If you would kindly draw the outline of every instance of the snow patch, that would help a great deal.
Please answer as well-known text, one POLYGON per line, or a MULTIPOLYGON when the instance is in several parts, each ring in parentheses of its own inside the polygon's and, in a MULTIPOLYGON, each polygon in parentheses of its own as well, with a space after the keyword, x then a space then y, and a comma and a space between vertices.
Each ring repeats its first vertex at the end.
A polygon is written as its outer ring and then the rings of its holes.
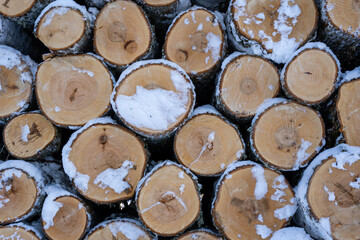
POLYGON ((306 153, 307 149, 312 145, 312 143, 308 141, 305 141, 302 137, 301 142, 301 144, 299 149, 296 155, 297 158, 293 167, 292 170, 297 170, 302 167, 303 167, 302 163, 307 160, 310 156, 310 153, 306 153))
POLYGON ((295 197, 294 197, 290 199, 290 203, 292 204, 289 204, 281 208, 275 210, 274 212, 274 216, 279 219, 281 220, 286 219, 287 222, 291 216, 292 217, 295 213, 297 209, 297 202, 295 197))
POLYGON ((114 222, 112 222, 109 226, 109 228, 111 232, 114 237, 117 237, 118 232, 120 232, 128 239, 132 240, 136 240, 140 238, 141 237, 146 237, 146 233, 140 228, 132 223, 128 222, 118 221, 114 222))
POLYGON ((328 195, 328 200, 331 201, 335 201, 335 196, 334 192, 330 192, 328 188, 327 188, 325 184, 324 185, 324 189, 328 195))
POLYGON ((205 50, 204 49, 205 53, 208 53, 210 49, 212 57, 214 63, 215 63, 221 58, 220 54, 222 43, 220 36, 216 35, 211 32, 209 32, 206 36, 207 41, 208 41, 206 49, 205 50))
POLYGON ((253 179, 254 177, 256 179, 256 183, 254 193, 255 198, 258 200, 259 200, 263 199, 268 191, 268 187, 264 174, 264 169, 263 167, 259 165, 254 165, 256 166, 252 167, 251 171, 253 175, 253 179))
POLYGON ((42 26, 45 27, 51 24, 52 20, 55 15, 57 15, 61 16, 67 13, 70 9, 65 7, 58 7, 53 9, 47 14, 46 15, 44 20, 42 26))
POLYGON ((286 227, 288 228, 283 228, 277 231, 276 230, 270 239, 271 240, 312 240, 312 238, 307 234, 303 228, 293 227, 286 227))
POLYGON ((262 239, 266 239, 267 238, 271 235, 272 231, 270 228, 265 225, 255 225, 257 235, 261 236, 262 239))
POLYGON ((356 181, 352 182, 349 183, 349 184, 352 188, 359 189, 360 189, 360 178, 356 178, 356 181))
POLYGON ((94 77, 94 73, 91 71, 78 68, 77 68, 73 66, 72 65, 72 70, 77 71, 77 72, 86 74, 90 77, 94 77))
POLYGON ((61 108, 57 106, 56 105, 54 109, 55 111, 56 112, 62 111, 61 110, 61 108))
POLYGON ((30 129, 28 125, 27 124, 20 129, 22 129, 21 132, 22 133, 21 136, 21 140, 24 142, 28 142, 28 136, 30 133, 30 129))
POLYGON ((274 193, 271 197, 271 199, 274 201, 284 202, 287 200, 281 198, 284 196, 286 196, 286 194, 283 190, 287 188, 288 188, 288 186, 285 181, 285 177, 283 175, 279 175, 279 176, 275 178, 272 188, 276 191, 274 193))

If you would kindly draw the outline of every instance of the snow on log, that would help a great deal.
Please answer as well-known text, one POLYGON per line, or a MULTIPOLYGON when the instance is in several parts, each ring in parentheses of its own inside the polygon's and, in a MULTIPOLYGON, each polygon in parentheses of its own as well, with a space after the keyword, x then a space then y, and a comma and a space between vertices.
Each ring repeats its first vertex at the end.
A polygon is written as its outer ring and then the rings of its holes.
POLYGON ((40 109, 48 119, 58 126, 75 129, 80 127, 90 120, 104 115, 110 109, 110 97, 113 86, 113 77, 102 61, 98 59, 96 55, 83 54, 75 55, 60 56, 49 59, 39 65, 36 80, 35 91, 40 109))
POLYGON ((212 213, 214 224, 227 239, 242 239, 246 240, 261 239, 268 239, 272 233, 284 227, 297 210, 297 202, 293 191, 284 176, 273 170, 264 168, 260 165, 250 161, 240 161, 229 166, 219 180, 216 186, 216 191, 212 209, 212 213))
POLYGON ((277 63, 285 63, 291 54, 300 46, 304 44, 312 38, 317 28, 318 12, 314 0, 277 0, 273 1, 269 0, 261 1, 237 0, 231 0, 227 15, 227 22, 229 39, 238 50, 256 54, 263 55, 277 63))
POLYGON ((305 231, 303 228, 295 227, 288 227, 275 231, 270 239, 271 240, 313 240, 305 231))
POLYGON ((228 121, 218 113, 211 113, 211 111, 216 111, 212 106, 208 105, 206 106, 199 107, 194 111, 194 115, 176 132, 174 140, 174 152, 176 157, 179 162, 196 174, 204 176, 213 176, 221 174, 226 169, 228 165, 237 160, 241 159, 245 151, 245 147, 241 135, 236 126, 228 121), (201 113, 202 108, 203 109, 207 110, 208 107, 210 112, 201 113))
POLYGON ((12 224, 5 226, 0 226, 0 235, 1 239, 6 240, 39 240, 43 239, 43 234, 37 229, 30 225, 21 223, 15 223, 17 224, 12 224))
POLYGON ((176 240, 192 240, 196 239, 201 240, 221 240, 222 238, 215 234, 211 231, 207 229, 203 228, 202 229, 194 230, 191 231, 183 234, 176 240))
POLYGON ((77 190, 86 198, 96 203, 103 203, 107 204, 117 202, 131 198, 134 194, 137 183, 143 175, 148 158, 146 150, 141 140, 133 133, 119 126, 110 117, 91 120, 84 127, 73 133, 69 140, 63 148, 62 153, 62 161, 64 170, 77 190))
POLYGON ((299 202, 299 209, 296 215, 296 223, 304 226, 311 236, 317 239, 331 240, 350 239, 360 239, 360 233, 359 225, 360 221, 360 210, 359 206, 360 198, 360 147, 352 146, 341 144, 333 148, 324 151, 317 156, 309 165, 304 172, 303 176, 296 189, 296 196, 299 202))

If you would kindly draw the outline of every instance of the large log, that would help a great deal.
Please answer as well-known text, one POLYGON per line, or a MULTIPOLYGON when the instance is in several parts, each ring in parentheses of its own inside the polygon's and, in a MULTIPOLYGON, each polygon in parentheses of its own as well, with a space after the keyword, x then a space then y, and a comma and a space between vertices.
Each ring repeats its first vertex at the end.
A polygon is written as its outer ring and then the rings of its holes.
POLYGON ((0 235, 1 239, 6 240, 39 240, 43 239, 43 234, 37 229, 33 226, 27 224, 19 223, 15 223, 17 224, 12 224, 5 226, 0 226, 0 235))

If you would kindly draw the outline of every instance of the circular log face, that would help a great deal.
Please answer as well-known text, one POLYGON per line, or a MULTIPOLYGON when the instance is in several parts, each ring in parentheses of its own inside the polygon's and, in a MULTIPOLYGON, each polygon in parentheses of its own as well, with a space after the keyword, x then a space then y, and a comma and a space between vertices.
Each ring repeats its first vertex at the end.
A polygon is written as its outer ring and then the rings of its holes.
POLYGON ((215 175, 220 173, 231 163, 240 158, 244 152, 244 146, 242 142, 241 137, 237 129, 233 126, 229 124, 220 117, 216 115, 202 114, 194 117, 181 128, 176 135, 174 142, 175 153, 179 161, 185 166, 197 174, 202 175, 215 175))
POLYGON ((265 99, 275 97, 279 90, 279 74, 275 66, 267 60, 259 57, 246 55, 240 55, 231 61, 226 67, 221 76, 219 84, 219 94, 220 100, 225 107, 230 113, 238 118, 249 117, 255 115, 257 108, 265 99))
POLYGON ((265 163, 280 169, 291 169, 295 170, 306 164, 317 152, 322 143, 325 133, 323 120, 315 110, 290 101, 289 103, 275 105, 269 108, 263 113, 259 117, 255 123, 252 135, 254 149, 256 152, 265 163))
POLYGON ((197 218, 200 212, 200 197, 198 193, 193 179, 182 169, 174 165, 165 165, 156 170, 153 174, 149 176, 145 183, 141 188, 138 194, 137 203, 138 212, 140 217, 144 223, 151 231, 164 236, 169 236, 176 235, 194 222, 197 218))
POLYGON ((29 213, 32 209, 38 197, 37 185, 33 178, 32 178, 26 173, 21 170, 11 168, 11 169, 0 170, 0 223, 3 224, 10 223, 16 220, 29 213))
POLYGON ((55 137, 56 131, 54 127, 49 120, 40 114, 34 113, 24 114, 16 117, 10 120, 5 127, 3 132, 5 145, 10 153, 14 156, 21 159, 25 159, 30 158, 34 156, 40 151, 44 149, 53 141, 55 137))
POLYGON ((110 73, 101 61, 92 56, 85 54, 80 55, 73 55, 62 57, 56 57, 42 63, 38 68, 36 80, 36 93, 40 109, 52 121, 56 124, 66 126, 81 126, 90 120, 98 117, 102 115, 109 109, 110 101, 110 97, 112 90, 112 81, 110 73))
POLYGON ((335 26, 343 31, 351 34, 356 37, 360 37, 360 26, 359 22, 360 10, 360 0, 345 0, 341 1, 331 0, 326 0, 325 5, 326 13, 329 19, 335 26))
POLYGON ((294 58, 287 67, 284 78, 285 84, 285 88, 296 98, 311 104, 321 102, 328 98, 331 95, 335 88, 335 84, 337 80, 339 70, 333 57, 327 52, 317 49, 307 49, 294 58))
POLYGON ((167 34, 164 47, 165 54, 167 59, 180 65, 188 74, 193 73, 201 73, 206 72, 214 67, 220 60, 222 58, 224 45, 224 34, 220 23, 212 13, 204 9, 194 9, 183 14, 178 18, 175 21, 167 34))
MULTIPOLYGON (((72 240, 77 240, 82 238, 85 233, 87 225, 89 220, 87 216, 86 210, 81 201, 75 197, 69 196, 63 196, 56 199, 55 202, 62 204, 53 219, 54 225, 49 227, 48 229, 43 229, 48 238, 54 240, 65 240, 63 239, 72 240)), ((48 210, 51 211, 51 209, 48 210)))
POLYGON ((340 88, 336 106, 339 120, 341 125, 340 131, 344 132, 345 140, 349 145, 360 146, 359 132, 360 126, 360 77, 350 82, 344 83, 340 88))
POLYGON ((291 188, 283 176, 273 170, 265 169, 263 173, 255 172, 254 168, 263 168, 259 166, 243 166, 230 172, 220 183, 213 207, 213 216, 215 224, 228 239, 242 239, 246 240, 259 239, 265 239, 273 232, 283 227, 288 219, 296 210, 294 194, 291 188), (264 187, 267 190, 262 197, 257 197, 257 190, 264 191, 264 187), (261 178, 264 182, 265 186, 258 186, 261 178))
POLYGON ((15 0, 1 0, 0 3, 0 13, 8 17, 17 17, 23 15, 29 11, 33 6, 36 1, 37 0, 23 0, 19 1, 15 0))
POLYGON ((87 191, 79 190, 82 195, 89 199, 98 203, 108 203, 115 202, 132 197, 134 193, 136 185, 141 178, 143 174, 147 158, 143 143, 132 133, 119 126, 109 124, 105 125, 101 124, 95 124, 83 131, 74 141, 71 146, 71 150, 69 155, 69 159, 75 166, 77 171, 82 174, 88 175, 89 179, 87 191))
POLYGON ((102 56, 106 61, 119 66, 127 65, 133 62, 148 51, 149 51, 152 35, 149 23, 148 23, 147 19, 139 6, 130 1, 124 1, 117 1, 107 4, 100 12, 97 17, 94 30, 94 46, 98 54, 102 56))
POLYGON ((148 6, 153 6, 157 7, 166 6, 172 4, 176 2, 180 2, 182 0, 144 0, 145 4, 150 5, 148 6))
POLYGON ((36 234, 31 231, 25 229, 25 228, 18 226, 13 226, 9 227, 7 226, 4 226, 0 227, 0 233, 1 239, 8 239, 10 240, 14 239, 29 240, 40 240, 37 236, 36 234))
POLYGON ((188 233, 184 234, 180 237, 179 236, 178 240, 195 240, 193 239, 202 240, 217 240, 222 239, 215 235, 205 231, 201 231, 201 230, 199 231, 192 231, 188 233))
POLYGON ((340 169, 334 166, 338 165, 335 158, 332 157, 325 161, 318 167, 316 169, 310 181, 307 198, 309 203, 310 208, 315 217, 320 220, 323 218, 329 218, 331 229, 331 234, 334 239, 340 240, 360 239, 360 230, 359 226, 360 222, 360 207, 359 209, 360 197, 359 181, 360 173, 360 162, 359 160, 351 164, 351 166, 347 163, 340 169))
POLYGON ((85 31, 85 23, 83 15, 78 10, 72 9, 69 7, 53 7, 48 10, 42 17, 37 27, 37 36, 49 49, 54 50, 61 50, 66 49, 72 46, 80 40, 83 35, 85 31))
POLYGON ((120 240, 131 240, 135 239, 140 240, 149 240, 153 239, 147 234, 147 232, 136 224, 132 222, 124 220, 113 220, 101 226, 92 232, 87 236, 86 240, 111 240, 115 239, 120 240))

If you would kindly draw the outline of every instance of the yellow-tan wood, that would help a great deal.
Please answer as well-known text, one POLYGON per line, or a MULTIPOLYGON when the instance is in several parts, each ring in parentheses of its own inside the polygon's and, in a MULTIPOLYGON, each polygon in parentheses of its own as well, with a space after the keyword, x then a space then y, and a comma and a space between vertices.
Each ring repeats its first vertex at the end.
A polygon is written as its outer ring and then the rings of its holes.
MULTIPOLYGON (((3 224, 10 223, 23 216, 29 213, 32 209, 38 197, 37 185, 33 178, 21 170, 12 168, 9 170, 13 170, 21 172, 19 177, 14 175, 7 181, 3 183, 3 188, 0 188, 0 200, 2 203, 3 207, 0 208, 0 223, 3 224)), ((0 181, 4 178, 3 175, 7 170, 0 171, 0 181)))
POLYGON ((316 150, 321 144, 325 134, 323 121, 316 111, 310 108, 290 101, 289 103, 276 105, 268 109, 260 116, 255 125, 253 131, 254 147, 264 161, 273 166, 280 169, 291 169, 299 164, 303 165, 309 161, 316 154, 316 150), (302 155, 307 157, 302 159, 302 155))
POLYGON ((356 37, 360 37, 360 0, 345 0, 341 1, 333 0, 329 0, 325 2, 325 9, 327 10, 326 14, 330 20, 335 26, 343 31, 347 32, 356 37))
POLYGON ((331 95, 335 87, 338 75, 338 67, 334 58, 327 52, 317 49, 307 49, 294 58, 287 67, 284 78, 285 83, 285 87, 292 95, 301 100, 311 103, 316 103, 322 101, 331 95))
POLYGON ((85 21, 83 16, 78 10, 67 7, 55 7, 48 10, 42 17, 37 27, 37 36, 49 49, 54 50, 61 50, 66 49, 72 46, 78 42, 85 33, 85 21))
POLYGON ((193 72, 200 73, 206 72, 214 67, 220 61, 224 45, 224 34, 219 22, 215 21, 215 17, 211 12, 201 9, 196 10, 192 10, 184 14, 174 22, 172 27, 167 34, 164 47, 165 52, 167 59, 178 64, 180 66, 189 74, 193 72), (217 50, 213 49, 208 46, 210 37, 215 38, 222 43, 217 50))
POLYGON ((49 227, 48 229, 43 229, 48 238, 54 240, 76 240, 80 239, 84 236, 89 219, 88 219, 85 207, 83 206, 81 201, 75 197, 69 196, 63 196, 56 199, 55 202, 61 203, 62 205, 56 214, 53 219, 54 225, 49 227))
POLYGON ((174 3, 178 1, 179 0, 144 0, 145 4, 150 5, 148 6, 153 6, 157 7, 166 6, 174 3))
POLYGON ((183 169, 173 165, 165 165, 156 170, 147 180, 140 190, 137 201, 139 216, 147 227, 153 232, 166 236, 170 236, 175 235, 183 230, 194 222, 197 218, 200 211, 200 198, 193 180, 183 169))
MULTIPOLYGON (((0 100, 1 104, 0 111, 0 117, 6 117, 10 115, 15 112, 19 111, 23 106, 25 101, 25 103, 29 102, 31 95, 32 84, 27 81, 23 81, 21 78, 21 74, 29 72, 29 68, 25 67, 22 71, 17 67, 12 68, 10 70, 3 66, 0 66, 0 100)), ((26 64, 23 61, 22 64, 26 64)))
POLYGON ((101 61, 94 57, 86 54, 80 55, 72 55, 61 57, 56 57, 44 62, 39 66, 36 78, 36 93, 39 105, 43 113, 52 121, 56 124, 62 125, 81 126, 90 120, 101 116, 109 109, 110 103, 110 97, 112 90, 112 82, 110 73, 101 61))
MULTIPOLYGON (((136 92, 136 87, 141 86, 147 89, 153 89, 160 88, 169 91, 179 92, 175 87, 173 82, 171 79, 171 71, 178 71, 168 66, 161 64, 149 64, 141 67, 135 70, 124 79, 122 81, 116 88, 116 93, 114 97, 114 102, 119 95, 133 96, 136 92)), ((194 101, 194 97, 190 88, 187 95, 188 101, 186 107, 186 112, 179 116, 176 122, 171 124, 164 130, 155 130, 144 127, 138 128, 128 123, 127 124, 131 126, 135 129, 138 129, 142 132, 152 135, 159 135, 170 131, 180 124, 187 117, 190 110, 192 106, 194 101)), ((190 82, 185 76, 184 75, 184 79, 188 82, 190 82)))
POLYGON ((231 125, 226 122, 219 116, 210 114, 202 114, 194 117, 183 126, 178 132, 174 141, 174 150, 179 162, 197 174, 204 175, 215 175, 220 173, 225 170, 228 165, 241 157, 244 151, 244 147, 240 136, 237 130, 231 125))
POLYGON ((255 115, 257 108, 265 99, 275 97, 279 91, 280 85, 280 77, 275 65, 264 59, 259 57, 246 55, 243 55, 236 58, 229 63, 225 69, 220 80, 220 84, 219 88, 220 92, 220 99, 227 109, 234 115, 238 117, 250 117, 255 115))
POLYGON ((196 239, 201 240, 217 240, 222 239, 208 232, 204 231, 193 231, 188 233, 187 233, 178 238, 178 240, 192 240, 196 239))
POLYGON ((21 16, 28 12, 33 6, 35 4, 36 0, 20 0, 22 1, 14 0, 1 0, 0 3, 0 13, 8 17, 16 17, 21 16))
POLYGON ((281 174, 269 169, 264 169, 264 176, 267 183, 268 191, 263 199, 257 200, 254 195, 256 181, 251 171, 253 166, 243 166, 229 173, 229 177, 223 179, 219 188, 213 209, 213 217, 217 225, 228 239, 238 239, 239 234, 243 240, 261 240, 261 236, 257 235, 255 225, 265 225, 273 231, 280 229, 286 224, 286 219, 281 220, 274 216, 274 211, 290 204, 294 194, 289 184, 284 180, 287 186, 283 191, 285 195, 281 198, 285 201, 279 201, 273 200, 271 196, 276 192, 273 184, 280 184, 275 179, 281 174), (263 221, 261 222, 259 217, 260 213, 263 221))
POLYGON ((119 0, 108 4, 101 10, 97 17, 94 30, 94 46, 99 55, 101 55, 106 61, 119 66, 123 66, 132 63, 149 50, 152 36, 151 30, 148 22, 142 10, 134 2, 119 0))
POLYGON ((325 218, 329 218, 332 236, 336 240, 349 240, 360 239, 360 230, 359 226, 360 222, 360 210, 359 206, 360 202, 360 190, 350 186, 350 182, 355 182, 359 178, 360 170, 360 162, 359 160, 352 164, 345 164, 344 167, 346 170, 339 169, 332 166, 336 159, 331 157, 326 160, 318 167, 316 169, 311 179, 309 184, 307 197, 311 211, 317 219, 325 218), (335 201, 329 201, 329 194, 331 191, 335 196, 335 201))
POLYGON ((340 131, 344 133, 345 140, 349 145, 360 146, 359 132, 360 126, 360 77, 350 82, 344 83, 340 88, 337 101, 336 107, 339 121, 340 121, 341 127, 340 131))
MULTIPOLYGON (((279 42, 281 39, 281 35, 276 29, 278 20, 279 15, 278 10, 281 5, 281 2, 288 2, 288 6, 294 6, 296 3, 302 12, 296 19, 288 17, 286 24, 288 27, 292 27, 292 31, 288 37, 290 39, 294 38, 301 45, 306 42, 317 25, 317 8, 313 0, 297 0, 293 2, 280 0, 275 0, 271 1, 267 0, 261 1, 248 1, 245 7, 239 7, 235 4, 232 6, 231 11, 234 15, 234 19, 237 30, 248 39, 251 39, 256 41, 262 45, 264 49, 271 53, 272 49, 266 48, 266 43, 270 37, 275 42, 279 42), (256 16, 261 13, 264 14, 264 19, 256 16)), ((232 0, 234 3, 236 0, 232 0)))
POLYGON ((36 113, 31 113, 18 116, 10 120, 5 127, 3 131, 4 138, 4 142, 9 152, 14 156, 21 159, 26 159, 34 156, 40 151, 44 149, 53 141, 55 137, 56 131, 54 127, 49 120, 40 114, 36 113), (23 138, 23 129, 26 128, 30 131, 24 140, 23 138))
POLYGON ((22 227, 18 226, 13 226, 9 227, 7 226, 4 226, 0 227, 0 233, 1 239, 6 239, 13 240, 11 239, 18 240, 16 239, 27 240, 40 240, 36 235, 36 234, 30 231, 29 231, 22 227))
MULTIPOLYGON (((120 240, 133 240, 128 238, 120 231, 118 231, 114 237, 114 235, 110 229, 111 225, 115 225, 114 227, 116 228, 116 223, 120 224, 119 223, 119 221, 112 221, 104 226, 101 227, 94 231, 95 232, 90 233, 86 240, 115 240, 113 239, 120 240)), ((120 221, 121 222, 125 222, 132 225, 132 227, 137 228, 137 230, 142 232, 142 235, 136 240, 151 240, 152 238, 141 228, 137 225, 131 222, 125 221, 120 221)))
POLYGON ((143 174, 147 158, 143 143, 134 134, 119 126, 109 124, 105 125, 101 124, 96 124, 82 132, 72 144, 69 156, 69 160, 73 162, 78 172, 88 175, 90 179, 88 183, 88 188, 86 192, 79 190, 85 197, 98 203, 108 203, 115 202, 132 197, 135 191, 136 186, 143 174), (131 187, 121 193, 117 193, 109 187, 103 188, 93 182, 99 174, 108 169, 119 169, 126 160, 133 162, 134 167, 129 169, 129 173, 124 179, 131 187))

